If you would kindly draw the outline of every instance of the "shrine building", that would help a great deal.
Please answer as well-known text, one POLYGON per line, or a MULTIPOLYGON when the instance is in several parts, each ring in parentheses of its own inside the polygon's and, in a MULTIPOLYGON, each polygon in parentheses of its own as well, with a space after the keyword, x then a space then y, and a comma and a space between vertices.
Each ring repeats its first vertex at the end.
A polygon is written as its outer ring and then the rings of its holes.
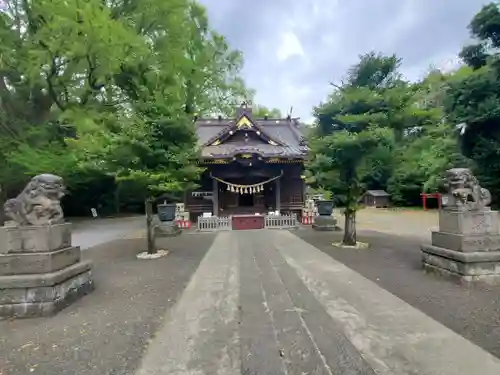
POLYGON ((237 110, 234 118, 196 118, 196 129, 201 152, 200 165, 206 168, 200 179, 198 190, 186 193, 185 206, 193 221, 204 213, 210 213, 214 216, 226 216, 240 214, 268 213, 275 211, 285 214, 296 213, 299 217, 304 204, 305 186, 302 178, 304 167, 303 163, 308 151, 298 120, 293 118, 256 118, 252 116, 252 108, 243 104, 237 110))

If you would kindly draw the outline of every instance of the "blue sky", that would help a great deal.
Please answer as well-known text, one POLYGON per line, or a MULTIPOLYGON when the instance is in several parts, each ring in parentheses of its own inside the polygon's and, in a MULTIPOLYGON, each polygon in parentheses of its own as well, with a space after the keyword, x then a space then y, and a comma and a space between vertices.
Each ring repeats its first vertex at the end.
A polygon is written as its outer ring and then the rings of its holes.
POLYGON ((422 76, 432 66, 449 70, 458 64, 456 56, 462 45, 469 40, 467 26, 472 18, 487 1, 471 0, 250 0, 200 0, 206 6, 212 26, 226 37, 233 48, 243 51, 245 59, 244 77, 248 85, 257 91, 256 102, 269 107, 276 107, 286 114, 293 105, 293 115, 307 122, 311 121, 311 109, 325 98, 330 90, 329 82, 339 81, 350 65, 356 63, 359 55, 373 50, 389 54, 395 53, 403 59, 402 72, 407 78, 414 80, 422 76))

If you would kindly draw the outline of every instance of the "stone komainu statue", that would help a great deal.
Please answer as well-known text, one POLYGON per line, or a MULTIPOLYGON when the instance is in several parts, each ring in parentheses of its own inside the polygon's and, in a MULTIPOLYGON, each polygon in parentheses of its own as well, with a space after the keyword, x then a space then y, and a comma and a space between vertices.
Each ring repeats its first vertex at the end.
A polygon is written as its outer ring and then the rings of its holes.
POLYGON ((453 168, 445 171, 444 182, 444 187, 446 190, 447 201, 444 206, 449 209, 454 209, 463 211, 474 210, 481 210, 490 205, 491 201, 491 194, 488 190, 480 186, 476 178, 468 168, 453 168))
POLYGON ((6 216, 21 226, 34 225, 43 225, 60 223, 64 221, 64 216, 60 201, 65 194, 65 189, 62 178, 58 176, 50 174, 41 174, 32 178, 21 193, 16 197, 5 202, 4 208, 6 216))

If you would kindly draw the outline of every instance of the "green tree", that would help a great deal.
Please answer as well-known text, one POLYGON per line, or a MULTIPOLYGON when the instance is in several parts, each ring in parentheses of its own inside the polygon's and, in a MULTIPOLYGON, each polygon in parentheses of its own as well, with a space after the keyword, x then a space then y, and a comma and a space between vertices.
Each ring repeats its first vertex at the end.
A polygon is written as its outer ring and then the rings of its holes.
POLYGON ((351 131, 360 131, 365 129, 369 126, 386 127, 392 129, 397 142, 402 142, 406 132, 410 129, 421 126, 427 122, 431 121, 434 115, 432 112, 414 105, 415 99, 416 87, 402 80, 398 71, 401 60, 395 56, 386 56, 372 52, 361 56, 359 62, 350 68, 342 86, 335 85, 335 90, 330 96, 327 102, 315 109, 315 113, 318 120, 318 135, 327 134, 337 130, 345 129, 351 131))
POLYGON ((406 112, 414 111, 420 120, 416 126, 408 127, 403 141, 398 146, 393 155, 394 167, 392 175, 387 182, 387 190, 391 193, 392 201, 397 204, 404 205, 421 205, 420 192, 436 192, 443 170, 453 167, 467 165, 466 160, 461 156, 457 141, 457 133, 454 126, 450 125, 445 115, 443 107, 447 97, 447 91, 451 82, 452 82, 470 71, 462 68, 455 72, 445 74, 433 68, 422 81, 412 84, 413 95, 406 105, 406 112))
MULTIPOLYGON (((395 56, 385 56, 373 52, 360 56, 360 61, 349 70, 341 85, 335 85, 334 90, 326 102, 315 108, 317 123, 313 132, 313 139, 329 139, 333 148, 339 147, 334 141, 339 133, 351 134, 353 144, 358 133, 363 141, 369 139, 364 133, 383 132, 386 136, 376 144, 367 142, 366 152, 361 152, 355 168, 351 166, 351 171, 355 169, 358 192, 365 188, 374 189, 387 189, 392 195, 395 202, 399 204, 418 204, 421 192, 436 189, 443 170, 457 165, 464 165, 464 160, 457 145, 457 134, 454 127, 448 124, 443 108, 450 84, 469 74, 462 69, 452 74, 445 74, 432 69, 425 79, 416 83, 405 82, 397 71, 401 61, 395 56), (387 132, 392 133, 392 137, 388 137, 387 132)), ((347 194, 348 183, 340 178, 338 171, 327 172, 324 168, 322 178, 309 178, 313 185, 320 186, 320 181, 328 182, 328 186, 338 197, 356 196, 355 192, 347 194)), ((312 155, 327 153, 327 148, 318 148, 316 141, 312 140, 312 155)))
POLYGON ((497 50, 500 46, 500 11, 498 3, 493 2, 483 6, 481 10, 474 16, 468 27, 472 36, 477 40, 476 44, 471 44, 464 47, 459 55, 468 66, 477 69, 487 65, 488 62, 492 62, 499 59, 497 50))
POLYGON ((252 115, 256 118, 263 118, 267 116, 267 117, 272 118, 282 118, 282 114, 280 110, 276 108, 274 108, 270 109, 262 105, 255 105, 252 111, 252 115))
POLYGON ((368 173, 363 167, 363 162, 381 145, 392 147, 392 135, 388 129, 376 128, 368 128, 359 132, 341 130, 322 137, 314 138, 311 142, 310 159, 306 166, 307 170, 308 182, 313 185, 321 186, 331 191, 335 187, 340 188, 343 194, 335 194, 343 204, 345 220, 343 243, 347 245, 355 245, 357 241, 356 232, 356 215, 359 200, 364 192, 365 187, 362 181, 361 171, 368 173))
POLYGON ((445 105, 446 112, 451 123, 456 124, 460 129, 460 141, 462 153, 475 162, 474 169, 479 180, 492 192, 493 202, 497 205, 500 192, 500 155, 498 151, 500 147, 500 65, 497 51, 500 46, 500 12, 498 4, 492 3, 483 7, 470 23, 469 28, 471 34, 478 42, 474 45, 465 47, 460 55, 473 71, 463 71, 461 75, 450 82, 445 105))
POLYGON ((395 55, 387 56, 380 53, 371 52, 360 56, 360 61, 349 69, 346 78, 343 83, 343 87, 354 88, 364 87, 373 90, 388 88, 392 87, 400 82, 401 78, 398 68, 399 68, 402 60, 395 55))
MULTIPOLYGON (((122 160, 127 160, 126 150, 140 160, 145 154, 130 142, 138 142, 149 147, 163 147, 161 132, 152 124, 159 120, 168 130, 168 137, 180 136, 181 140, 170 139, 172 144, 187 145, 193 150, 192 139, 187 143, 187 135, 164 124, 175 121, 193 137, 192 113, 227 113, 243 97, 251 97, 254 93, 246 87, 240 75, 243 60, 240 52, 230 49, 224 38, 211 30, 203 6, 188 0, 162 0, 70 1, 43 0, 37 1, 7 0, 5 11, 0 12, 0 130, 0 158, 6 162, 0 164, 0 181, 8 195, 18 190, 28 176, 40 172, 54 172, 64 176, 73 195, 68 198, 79 202, 88 201, 78 196, 85 184, 109 184, 109 174, 123 176, 125 172, 112 169, 106 156, 121 151, 122 160), (102 156, 107 163, 97 163, 91 153, 102 156)), ((117 183, 109 189, 119 190, 134 185, 117 183)), ((138 172, 140 168, 136 165, 130 170, 138 172)), ((166 163, 174 168, 180 164, 166 163)), ((181 153, 177 159, 188 157, 181 153)), ((161 149, 154 149, 154 153, 161 153, 161 149)))
MULTIPOLYGON (((323 136, 344 130, 354 133, 365 131, 370 128, 386 128, 392 131, 399 150, 411 139, 414 132, 430 123, 435 123, 440 115, 432 108, 419 104, 418 87, 403 81, 398 71, 400 60, 395 56, 386 56, 379 54, 370 53, 360 56, 360 61, 349 70, 342 86, 335 86, 334 92, 330 96, 327 102, 314 109, 317 118, 316 135, 323 136)), ((397 164, 400 151, 386 148, 382 143, 366 156, 361 164, 362 168, 370 173, 363 173, 362 183, 368 188, 373 189, 386 189, 393 175, 393 170, 397 164)))
POLYGON ((92 131, 80 133, 77 139, 68 140, 74 155, 78 157, 80 169, 91 169, 98 168, 114 178, 117 182, 130 181, 145 187, 148 193, 146 204, 148 244, 148 253, 156 252, 153 241, 152 230, 152 213, 151 206, 155 196, 167 192, 173 195, 182 196, 181 192, 194 187, 202 170, 198 168, 196 162, 198 158, 194 128, 192 118, 184 112, 183 101, 178 102, 177 107, 173 106, 171 99, 158 95, 154 102, 137 102, 135 114, 130 118, 123 117, 119 131, 92 131))
POLYGON ((467 160, 460 152, 457 141, 456 130, 444 122, 443 124, 425 128, 409 142, 399 148, 395 155, 397 159, 393 173, 388 182, 387 190, 391 193, 391 197, 394 203, 401 205, 421 205, 420 192, 438 192, 443 171, 450 168, 468 166, 467 160))

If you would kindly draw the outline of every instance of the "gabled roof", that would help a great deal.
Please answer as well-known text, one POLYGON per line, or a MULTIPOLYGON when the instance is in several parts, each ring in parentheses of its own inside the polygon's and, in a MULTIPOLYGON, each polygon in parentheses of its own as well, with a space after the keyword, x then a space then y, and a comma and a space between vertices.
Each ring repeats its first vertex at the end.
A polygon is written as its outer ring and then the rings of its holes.
POLYGON ((303 135, 299 128, 298 119, 287 118, 283 119, 253 118, 250 111, 244 109, 234 118, 227 119, 213 118, 197 119, 196 124, 199 145, 202 149, 202 158, 217 158, 230 157, 242 153, 256 153, 265 157, 304 158, 308 151, 303 135), (238 132, 254 132, 256 139, 234 140, 229 139, 238 132))
POLYGON ((226 126, 220 130, 217 134, 215 134, 204 143, 203 146, 216 146, 223 143, 234 134, 239 131, 251 131, 255 133, 262 141, 274 146, 280 145, 281 147, 286 145, 269 135, 267 131, 247 114, 243 112, 236 120, 231 122, 226 126))
POLYGON ((375 197, 380 196, 380 197, 385 196, 390 196, 390 194, 383 190, 367 190, 365 194, 367 194, 375 197))

